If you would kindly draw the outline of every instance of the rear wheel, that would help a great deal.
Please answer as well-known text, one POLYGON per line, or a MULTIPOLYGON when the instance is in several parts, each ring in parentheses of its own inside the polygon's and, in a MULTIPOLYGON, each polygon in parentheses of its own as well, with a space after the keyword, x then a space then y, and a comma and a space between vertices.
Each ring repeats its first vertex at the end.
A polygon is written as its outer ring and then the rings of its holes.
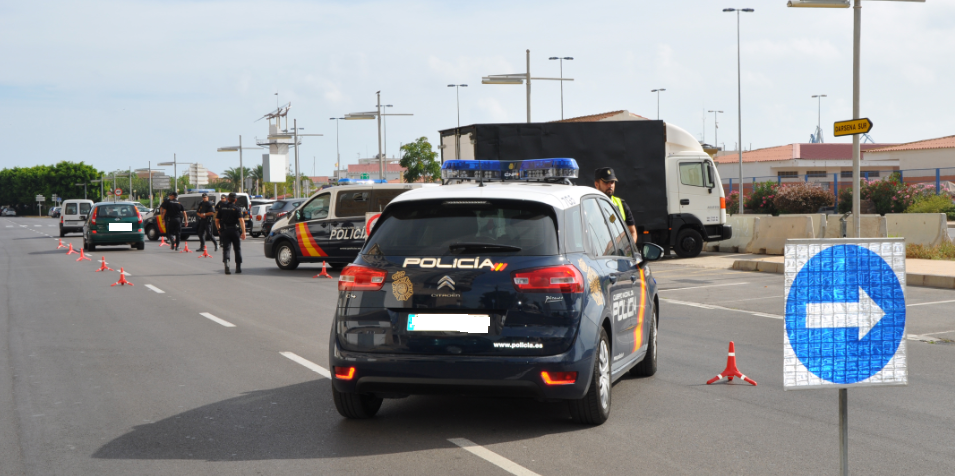
POLYGON ((278 247, 276 251, 275 258, 276 263, 280 269, 287 270, 293 270, 297 268, 299 264, 294 250, 289 242, 283 242, 278 247))
POLYGON ((587 392, 583 398, 569 401, 568 406, 573 420, 579 423, 597 425, 604 423, 609 418, 611 403, 610 344, 605 330, 601 328, 600 336, 594 361, 594 368, 593 375, 587 392))
POLYGON ((373 417, 379 410, 384 399, 370 395, 354 393, 339 392, 332 387, 333 398, 336 408, 341 415, 350 419, 365 419, 373 417))
POLYGON ((654 314, 651 318, 650 329, 647 352, 643 360, 635 366, 629 372, 631 376, 640 377, 646 377, 653 376, 657 370, 657 343, 658 311, 656 308, 654 314))
POLYGON ((140 242, 133 245, 134 248, 141 251, 145 249, 145 244, 144 242, 140 242))
POLYGON ((96 245, 92 243, 88 243, 87 246, 87 251, 88 251, 92 252, 96 250, 96 245))
POLYGON ((690 258, 698 256, 701 252, 704 244, 702 236, 698 231, 691 228, 685 228, 679 232, 674 249, 677 255, 683 258, 690 258))
POLYGON ((155 241, 159 240, 159 233, 158 229, 154 226, 150 226, 146 228, 146 234, 147 238, 151 241, 155 241))
POLYGON ((59 227, 59 235, 60 237, 64 237, 66 233, 63 228, 61 224, 59 227))
POLYGON ((82 246, 83 250, 85 251, 89 251, 88 245, 85 239, 84 240, 82 246))

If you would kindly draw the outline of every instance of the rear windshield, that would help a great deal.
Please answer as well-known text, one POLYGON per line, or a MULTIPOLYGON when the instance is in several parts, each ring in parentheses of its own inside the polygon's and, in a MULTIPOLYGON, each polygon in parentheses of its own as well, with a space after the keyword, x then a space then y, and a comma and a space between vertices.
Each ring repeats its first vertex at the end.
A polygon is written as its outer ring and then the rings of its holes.
POLYGON ((383 255, 414 256, 484 255, 548 256, 558 254, 557 236, 553 208, 539 203, 509 200, 436 200, 398 203, 390 207, 381 218, 363 252, 368 253, 377 246, 383 255), (468 247, 460 247, 464 244, 473 245, 468 247))
POLYGON ((272 204, 271 210, 276 211, 281 211, 285 206, 287 202, 285 201, 277 201, 272 204))
POLYGON ((136 217, 137 214, 135 206, 126 204, 113 204, 109 205, 102 205, 97 208, 97 217, 101 218, 106 217, 114 217, 119 218, 136 217))

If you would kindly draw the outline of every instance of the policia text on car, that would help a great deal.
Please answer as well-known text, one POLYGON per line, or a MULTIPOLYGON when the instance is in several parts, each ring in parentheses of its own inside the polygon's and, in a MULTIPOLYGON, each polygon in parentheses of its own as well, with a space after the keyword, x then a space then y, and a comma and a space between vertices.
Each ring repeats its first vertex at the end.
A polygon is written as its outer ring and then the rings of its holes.
POLYGON ((215 216, 215 223, 218 230, 221 242, 223 246, 223 256, 224 270, 225 274, 231 274, 229 266, 231 247, 235 246, 236 268, 236 274, 242 273, 241 266, 242 261, 241 246, 241 240, 246 238, 245 222, 242 218, 242 211, 235 205, 236 195, 234 192, 229 194, 227 203, 222 204, 215 216))

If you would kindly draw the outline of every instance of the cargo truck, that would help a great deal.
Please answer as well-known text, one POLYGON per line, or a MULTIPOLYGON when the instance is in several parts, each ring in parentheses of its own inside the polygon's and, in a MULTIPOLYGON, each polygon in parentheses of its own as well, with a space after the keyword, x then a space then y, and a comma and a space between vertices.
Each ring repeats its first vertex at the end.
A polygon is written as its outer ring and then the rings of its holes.
POLYGON ((691 134, 675 125, 653 120, 635 120, 631 121, 476 124, 441 131, 441 160, 517 160, 566 157, 575 158, 581 170, 576 184, 593 186, 593 172, 600 167, 613 167, 618 179, 615 195, 625 199, 633 212, 640 242, 652 242, 682 257, 694 257, 700 254, 706 242, 715 242, 732 238, 732 227, 726 224, 725 197, 720 178, 711 158, 691 134))

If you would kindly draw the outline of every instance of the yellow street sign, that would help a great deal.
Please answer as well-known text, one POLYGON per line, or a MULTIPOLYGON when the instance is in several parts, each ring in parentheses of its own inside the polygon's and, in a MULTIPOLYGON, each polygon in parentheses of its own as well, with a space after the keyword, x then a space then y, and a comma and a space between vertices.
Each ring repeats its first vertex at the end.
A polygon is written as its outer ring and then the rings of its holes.
POLYGON ((834 124, 834 135, 835 137, 868 133, 874 124, 867 118, 858 119, 836 122, 834 124))

